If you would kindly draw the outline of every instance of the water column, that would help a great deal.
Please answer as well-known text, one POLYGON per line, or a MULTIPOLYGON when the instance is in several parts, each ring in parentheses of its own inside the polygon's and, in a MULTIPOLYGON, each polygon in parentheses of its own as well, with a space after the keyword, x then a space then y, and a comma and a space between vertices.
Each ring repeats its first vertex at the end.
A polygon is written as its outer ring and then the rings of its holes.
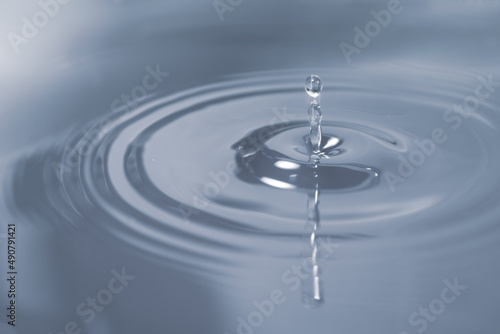
POLYGON ((310 128, 309 141, 310 149, 309 164, 315 181, 312 188, 307 191, 307 213, 308 213, 306 225, 307 230, 311 232, 309 240, 310 256, 303 262, 308 264, 306 270, 308 270, 308 278, 303 281, 302 289, 303 293, 303 302, 306 307, 315 307, 319 305, 323 302, 321 290, 320 273, 320 269, 318 263, 318 255, 317 232, 320 226, 319 199, 319 184, 318 177, 320 158, 321 143, 322 135, 321 128, 322 114, 320 106, 320 100, 322 87, 322 83, 319 77, 315 75, 311 75, 306 80, 305 85, 305 89, 310 98, 310 105, 308 110, 308 114, 310 122, 310 128))

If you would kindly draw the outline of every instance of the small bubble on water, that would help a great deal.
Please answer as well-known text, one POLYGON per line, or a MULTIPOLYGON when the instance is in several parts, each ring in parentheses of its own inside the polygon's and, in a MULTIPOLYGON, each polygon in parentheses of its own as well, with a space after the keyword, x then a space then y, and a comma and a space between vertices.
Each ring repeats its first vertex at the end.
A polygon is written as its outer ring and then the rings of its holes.
POLYGON ((308 95, 314 98, 318 97, 323 89, 323 85, 321 80, 319 76, 315 75, 311 75, 306 79, 305 84, 305 89, 308 95))

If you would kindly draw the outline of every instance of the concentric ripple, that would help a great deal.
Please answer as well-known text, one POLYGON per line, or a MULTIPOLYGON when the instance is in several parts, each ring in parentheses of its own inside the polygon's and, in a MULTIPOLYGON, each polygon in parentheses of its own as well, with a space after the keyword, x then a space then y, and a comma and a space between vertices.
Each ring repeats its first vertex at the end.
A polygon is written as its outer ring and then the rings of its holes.
MULTIPOLYGON (((307 106, 303 91, 303 73, 271 72, 245 76, 198 88, 158 100, 129 113, 117 114, 98 121, 85 132, 62 144, 66 148, 62 154, 58 148, 46 155, 44 181, 48 188, 58 184, 57 192, 47 191, 48 201, 60 214, 63 220, 74 225, 89 224, 99 233, 105 232, 129 245, 151 254, 187 265, 214 269, 256 254, 295 256, 297 251, 293 242, 303 235, 307 212, 307 190, 312 187, 312 174, 309 170, 307 140, 308 129, 307 106), (51 172, 54 161, 62 162, 63 168, 56 168, 58 176, 51 172)), ((431 95, 421 87, 404 86, 396 79, 378 84, 379 71, 366 71, 364 85, 352 84, 348 71, 321 73, 325 86, 322 97, 324 157, 318 167, 320 196, 321 226, 319 236, 349 237, 387 234, 406 226, 449 224, 452 218, 482 205, 486 213, 499 211, 483 202, 485 197, 497 197, 499 153, 494 143, 498 140, 498 131, 488 119, 495 118, 486 102, 478 112, 467 116, 445 113, 449 106, 465 97, 468 89, 449 80, 431 95), (454 128, 458 118, 462 120, 460 128, 454 128)), ((452 74, 410 67, 396 69, 409 75, 425 72, 426 80, 435 83, 438 77, 453 78, 452 74)))

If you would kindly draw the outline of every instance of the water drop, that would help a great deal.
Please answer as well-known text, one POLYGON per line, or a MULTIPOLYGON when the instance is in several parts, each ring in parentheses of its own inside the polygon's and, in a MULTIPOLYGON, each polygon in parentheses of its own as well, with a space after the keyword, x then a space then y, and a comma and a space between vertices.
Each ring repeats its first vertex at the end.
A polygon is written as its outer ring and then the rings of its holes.
POLYGON ((315 75, 311 75, 306 79, 305 84, 305 89, 306 91, 309 96, 315 98, 319 96, 321 92, 323 87, 322 82, 319 76, 315 75))

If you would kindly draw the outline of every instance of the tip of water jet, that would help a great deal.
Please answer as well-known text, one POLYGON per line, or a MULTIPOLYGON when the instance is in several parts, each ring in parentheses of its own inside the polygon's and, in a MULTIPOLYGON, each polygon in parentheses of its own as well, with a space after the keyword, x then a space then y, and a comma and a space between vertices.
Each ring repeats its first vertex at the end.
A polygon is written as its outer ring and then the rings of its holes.
POLYGON ((308 95, 311 97, 315 98, 319 96, 323 88, 323 85, 321 80, 319 76, 315 75, 311 75, 306 79, 305 84, 305 89, 308 95))

